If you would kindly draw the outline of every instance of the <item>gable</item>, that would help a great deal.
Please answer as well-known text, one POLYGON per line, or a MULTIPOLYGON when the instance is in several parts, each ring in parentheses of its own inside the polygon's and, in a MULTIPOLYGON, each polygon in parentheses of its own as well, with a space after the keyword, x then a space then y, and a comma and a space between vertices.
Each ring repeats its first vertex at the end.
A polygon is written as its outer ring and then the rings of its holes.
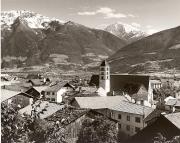
POLYGON ((169 140, 170 139, 175 136, 179 135, 180 133, 180 129, 179 129, 175 126, 167 119, 162 115, 155 121, 155 122, 141 130, 140 132, 135 135, 126 142, 131 143, 153 143, 153 138, 157 136, 157 133, 160 133, 169 140))

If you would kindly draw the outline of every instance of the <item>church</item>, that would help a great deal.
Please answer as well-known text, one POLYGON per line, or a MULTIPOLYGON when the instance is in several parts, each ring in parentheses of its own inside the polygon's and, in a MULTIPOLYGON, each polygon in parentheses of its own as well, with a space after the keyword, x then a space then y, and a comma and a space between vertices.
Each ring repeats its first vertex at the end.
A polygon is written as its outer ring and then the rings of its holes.
POLYGON ((154 80, 152 80, 150 76, 146 75, 130 74, 111 74, 110 69, 109 63, 105 60, 100 64, 99 71, 99 75, 93 75, 91 78, 90 85, 94 85, 98 87, 98 94, 101 96, 124 96, 132 102, 143 105, 152 107, 154 105, 153 94, 153 89, 155 88, 159 88, 161 87, 161 83, 154 82, 154 80))

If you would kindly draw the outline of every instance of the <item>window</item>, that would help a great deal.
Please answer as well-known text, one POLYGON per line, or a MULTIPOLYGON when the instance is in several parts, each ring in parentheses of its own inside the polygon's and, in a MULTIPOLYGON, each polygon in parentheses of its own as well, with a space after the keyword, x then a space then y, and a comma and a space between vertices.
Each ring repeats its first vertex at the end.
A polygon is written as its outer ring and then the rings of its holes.
POLYGON ((102 75, 101 79, 103 80, 104 78, 102 75))
POLYGON ((101 71, 104 71, 105 70, 104 67, 101 67, 101 71))
POLYGON ((118 114, 118 119, 121 119, 121 114, 118 114))
POLYGON ((54 91, 53 93, 52 91, 52 95, 55 95, 54 91))
POLYGON ((47 96, 48 95, 51 93, 47 92, 47 96))
POLYGON ((101 75, 104 75, 104 72, 101 72, 101 75))
POLYGON ((108 80, 108 75, 107 78, 108 80))
POLYGON ((130 116, 127 116, 127 121, 130 121, 130 116))
POLYGON ((48 100, 50 100, 50 98, 45 98, 48 100))
POLYGON ((127 132, 128 131, 130 131, 130 126, 128 124, 126 127, 127 132))
POLYGON ((107 69, 108 71, 108 66, 107 69))
POLYGON ((140 117, 135 117, 135 122, 140 123, 140 117))
POLYGON ((140 128, 136 127, 135 128, 135 132, 139 132, 140 130, 140 128))
POLYGON ((118 124, 118 129, 121 129, 121 124, 118 124))
POLYGON ((55 101, 55 98, 51 98, 51 101, 55 101))
POLYGON ((142 103, 139 104, 144 105, 144 101, 143 100, 139 101, 142 103))

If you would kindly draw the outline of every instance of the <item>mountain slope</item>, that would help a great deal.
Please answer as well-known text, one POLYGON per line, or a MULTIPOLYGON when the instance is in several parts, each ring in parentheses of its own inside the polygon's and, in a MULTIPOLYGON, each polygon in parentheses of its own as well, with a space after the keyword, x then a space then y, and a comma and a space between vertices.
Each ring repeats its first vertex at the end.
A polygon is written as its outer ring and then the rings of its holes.
POLYGON ((121 49, 109 58, 110 64, 112 67, 112 72, 129 73, 137 73, 141 72, 145 73, 154 72, 159 72, 163 71, 172 70, 170 71, 180 70, 180 27, 175 27, 177 28, 174 28, 159 32, 126 46, 121 49))
POLYGON ((148 35, 144 32, 143 32, 137 27, 123 23, 117 22, 116 23, 108 25, 104 30, 109 32, 115 35, 121 39, 122 39, 128 42, 129 43, 131 43, 147 36, 148 35))
POLYGON ((51 54, 60 54, 68 56, 66 61, 82 64, 80 63, 86 64, 98 60, 98 57, 102 56, 106 56, 106 57, 112 54, 116 51, 121 47, 125 46, 125 42, 108 33, 100 30, 96 30, 88 28, 84 26, 72 22, 68 22, 63 25, 61 25, 59 30, 48 33, 45 39, 43 39, 40 47, 42 47, 42 56, 48 55, 51 54))
POLYGON ((84 66, 94 66, 98 65, 101 60, 106 58, 127 44, 126 41, 122 40, 106 31, 93 29, 84 26, 70 21, 65 23, 62 23, 58 21, 51 21, 43 28, 31 28, 27 20, 21 16, 18 16, 15 20, 13 24, 8 28, 5 27, 1 30, 2 34, 1 43, 2 41, 2 67, 12 67, 16 66, 20 67, 46 64, 53 65, 60 65, 58 64, 68 65, 72 64, 84 66))

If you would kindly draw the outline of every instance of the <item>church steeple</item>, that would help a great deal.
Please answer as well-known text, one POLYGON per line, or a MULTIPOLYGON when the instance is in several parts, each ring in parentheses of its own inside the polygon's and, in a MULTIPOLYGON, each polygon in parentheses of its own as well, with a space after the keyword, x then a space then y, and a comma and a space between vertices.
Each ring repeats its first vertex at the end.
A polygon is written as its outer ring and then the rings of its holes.
POLYGON ((106 93, 110 92, 110 67, 107 61, 105 60, 101 63, 100 67, 99 80, 99 87, 102 87, 106 92, 106 93))

